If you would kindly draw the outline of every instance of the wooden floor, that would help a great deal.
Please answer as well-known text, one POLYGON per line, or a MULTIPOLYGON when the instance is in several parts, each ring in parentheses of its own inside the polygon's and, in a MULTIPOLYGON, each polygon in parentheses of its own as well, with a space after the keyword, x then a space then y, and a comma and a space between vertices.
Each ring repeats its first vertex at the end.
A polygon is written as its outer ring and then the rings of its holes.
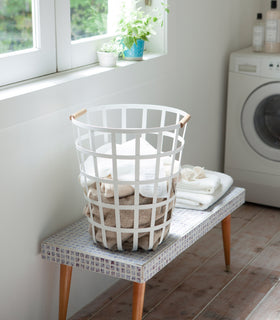
MULTIPOLYGON (((221 227, 217 226, 166 267, 152 279, 147 282, 145 298, 143 320, 179 320, 183 319, 212 320, 273 320, 280 319, 280 285, 279 281, 280 271, 280 209, 246 203, 232 215, 232 233, 231 270, 228 274, 224 269, 224 261, 222 243, 221 227)), ((131 320, 132 300, 132 287, 130 282, 121 280, 110 289, 71 318, 71 320, 131 320)))

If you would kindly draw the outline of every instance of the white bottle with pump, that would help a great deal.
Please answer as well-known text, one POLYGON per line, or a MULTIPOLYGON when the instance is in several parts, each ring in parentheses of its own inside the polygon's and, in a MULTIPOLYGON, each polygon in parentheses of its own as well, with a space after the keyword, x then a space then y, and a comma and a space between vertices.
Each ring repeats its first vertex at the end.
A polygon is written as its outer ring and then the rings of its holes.
POLYGON ((262 13, 258 13, 257 15, 257 19, 253 27, 253 36, 252 43, 253 51, 258 52, 262 52, 264 48, 265 30, 264 24, 262 18, 262 13))
POLYGON ((280 52, 279 34, 279 25, 280 13, 277 9, 277 1, 273 0, 271 2, 271 10, 268 11, 266 15, 266 23, 265 38, 264 51, 267 53, 276 53, 280 52))

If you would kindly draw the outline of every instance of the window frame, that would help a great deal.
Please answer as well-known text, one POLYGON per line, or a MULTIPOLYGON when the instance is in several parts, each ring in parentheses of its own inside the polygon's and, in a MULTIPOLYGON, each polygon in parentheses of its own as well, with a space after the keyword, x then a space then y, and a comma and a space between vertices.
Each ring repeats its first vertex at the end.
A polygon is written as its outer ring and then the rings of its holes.
POLYGON ((34 48, 16 51, 9 53, 0 54, 0 66, 1 74, 5 76, 0 78, 0 86, 1 86, 36 77, 56 72, 56 62, 55 39, 55 5, 54 0, 32 0, 32 13, 33 35, 34 48))

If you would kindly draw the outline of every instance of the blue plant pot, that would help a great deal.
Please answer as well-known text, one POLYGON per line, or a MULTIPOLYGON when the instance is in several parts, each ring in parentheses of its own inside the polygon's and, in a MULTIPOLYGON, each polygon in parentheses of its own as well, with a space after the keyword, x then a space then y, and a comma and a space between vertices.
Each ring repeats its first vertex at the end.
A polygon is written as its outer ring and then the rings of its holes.
POLYGON ((127 60, 141 60, 143 59, 144 45, 144 40, 140 39, 137 40, 137 44, 136 46, 135 42, 131 48, 132 49, 128 49, 124 51, 124 59, 127 60))

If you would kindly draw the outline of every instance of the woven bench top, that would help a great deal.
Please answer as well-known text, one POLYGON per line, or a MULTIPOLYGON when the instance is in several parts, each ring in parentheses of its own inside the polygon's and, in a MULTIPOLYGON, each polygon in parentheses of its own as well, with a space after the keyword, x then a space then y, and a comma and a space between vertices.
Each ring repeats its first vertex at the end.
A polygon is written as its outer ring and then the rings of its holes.
POLYGON ((165 241, 160 245, 156 251, 142 251, 130 252, 126 251, 122 252, 108 250, 95 245, 88 231, 88 223, 87 218, 83 217, 76 222, 70 225, 61 231, 45 239, 41 244, 41 255, 43 259, 60 264, 72 266, 81 269, 99 273, 118 278, 140 283, 145 282, 151 278, 181 253, 189 247, 245 202, 245 190, 242 188, 232 187, 221 199, 205 211, 201 211, 175 208, 173 212, 171 227, 169 235, 165 241))

